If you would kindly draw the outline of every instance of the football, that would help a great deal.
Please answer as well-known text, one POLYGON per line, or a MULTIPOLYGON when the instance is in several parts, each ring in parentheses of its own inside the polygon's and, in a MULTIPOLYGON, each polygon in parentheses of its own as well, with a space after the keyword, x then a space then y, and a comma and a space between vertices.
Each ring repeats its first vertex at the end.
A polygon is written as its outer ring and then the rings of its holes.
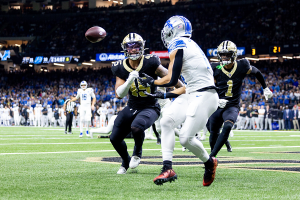
POLYGON ((86 31, 85 36, 90 42, 95 43, 100 41, 104 39, 106 35, 106 32, 102 27, 96 26, 90 28, 86 31))

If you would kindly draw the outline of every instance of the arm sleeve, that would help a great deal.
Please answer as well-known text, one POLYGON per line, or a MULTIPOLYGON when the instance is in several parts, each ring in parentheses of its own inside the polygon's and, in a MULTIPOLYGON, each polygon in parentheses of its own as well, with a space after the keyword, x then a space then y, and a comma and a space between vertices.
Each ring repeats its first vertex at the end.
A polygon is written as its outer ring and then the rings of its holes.
POLYGON ((176 98, 181 95, 178 95, 180 94, 171 93, 165 93, 165 98, 176 98))
POLYGON ((178 49, 178 51, 176 53, 174 62, 172 72, 172 76, 170 82, 166 84, 160 85, 160 87, 168 87, 175 86, 177 84, 178 80, 179 77, 182 69, 183 52, 183 49, 178 49))
POLYGON ((256 67, 252 66, 251 65, 252 69, 250 74, 253 74, 261 84, 264 90, 266 87, 267 87, 263 76, 261 72, 256 67))

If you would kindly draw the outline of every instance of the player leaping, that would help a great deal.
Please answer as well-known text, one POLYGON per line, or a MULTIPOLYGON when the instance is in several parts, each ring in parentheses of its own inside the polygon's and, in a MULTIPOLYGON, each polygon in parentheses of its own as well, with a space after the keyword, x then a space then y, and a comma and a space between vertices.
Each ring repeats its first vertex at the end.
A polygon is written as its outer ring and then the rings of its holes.
POLYGON ((182 16, 172 16, 165 24, 161 34, 164 45, 168 48, 170 60, 168 71, 168 75, 158 81, 148 76, 147 79, 139 79, 144 86, 154 86, 167 87, 174 86, 181 73, 186 83, 186 89, 183 87, 170 93, 164 93, 164 96, 156 96, 159 98, 167 98, 177 96, 174 93, 180 94, 164 112, 161 122, 162 133, 161 140, 163 159, 163 166, 161 174, 154 179, 155 184, 160 185, 168 181, 172 181, 178 177, 172 168, 172 160, 175 143, 175 139, 174 128, 183 123, 179 136, 181 145, 188 149, 201 160, 204 162, 205 168, 203 183, 204 186, 208 186, 214 181, 217 164, 217 159, 209 156, 202 143, 196 139, 195 134, 205 126, 209 117, 218 108, 218 96, 214 82, 213 72, 207 58, 199 46, 190 38, 192 34, 192 27, 189 20, 182 16))
MULTIPOLYGON (((129 92, 129 99, 128 104, 118 115, 115 121, 110 139, 111 142, 114 147, 123 160, 122 164, 117 173, 118 174, 125 174, 129 167, 133 169, 139 165, 142 154, 142 147, 145 135, 144 131, 150 127, 157 119, 160 113, 160 107, 155 98, 147 96, 144 92, 155 93, 156 89, 156 86, 143 87, 137 79, 141 73, 145 73, 151 76, 152 78, 157 79, 157 76, 162 77, 168 74, 168 70, 161 66, 160 59, 154 55, 144 55, 145 46, 145 42, 141 36, 135 33, 129 33, 124 39, 121 45, 127 59, 115 62, 112 67, 112 71, 116 78, 115 91, 116 89, 116 97, 120 99, 127 95, 129 92), (131 131, 135 141, 135 146, 132 158, 128 155, 127 147, 124 139, 131 131)), ((183 84, 177 80, 175 84, 179 87, 183 86, 183 84)))
POLYGON ((95 91, 91 88, 87 88, 87 83, 86 81, 82 81, 80 84, 81 89, 78 89, 77 96, 68 102, 68 104, 71 102, 75 101, 80 98, 80 112, 79 110, 80 116, 80 133, 79 137, 82 137, 83 135, 83 127, 85 123, 86 129, 86 134, 88 138, 89 136, 89 127, 91 123, 91 110, 94 110, 94 107, 96 100, 94 92, 95 91), (92 98, 92 102, 91 100, 92 98))
POLYGON ((209 119, 207 126, 210 133, 210 144, 212 151, 210 156, 215 157, 228 139, 231 130, 233 126, 236 121, 239 111, 239 105, 242 89, 242 84, 244 79, 247 74, 251 74, 255 76, 261 84, 263 88, 265 98, 267 99, 272 97, 272 93, 267 86, 263 77, 260 71, 255 67, 250 65, 249 61, 246 59, 236 60, 237 56, 237 47, 233 42, 226 40, 219 45, 217 49, 217 55, 220 63, 212 63, 211 65, 213 69, 215 82, 218 88, 218 92, 220 100, 219 108, 212 115, 209 119), (220 135, 219 132, 224 121, 223 129, 220 135))

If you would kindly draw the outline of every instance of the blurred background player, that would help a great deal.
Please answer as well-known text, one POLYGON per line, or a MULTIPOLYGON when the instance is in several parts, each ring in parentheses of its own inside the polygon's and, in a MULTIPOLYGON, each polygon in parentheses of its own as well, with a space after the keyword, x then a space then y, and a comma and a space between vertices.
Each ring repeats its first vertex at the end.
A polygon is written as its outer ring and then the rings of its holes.
POLYGON ((19 108, 17 104, 14 104, 13 106, 13 110, 12 108, 13 112, 14 122, 15 126, 20 126, 20 115, 19 108))
POLYGON ((48 110, 47 117, 47 126, 51 127, 51 125, 53 122, 53 114, 52 109, 50 105, 47 105, 47 112, 48 110))
POLYGON ((29 118, 28 117, 29 121, 29 125, 32 126, 34 125, 34 116, 33 107, 30 106, 27 110, 29 118))
POLYGON ((63 107, 65 115, 66 115, 65 132, 65 134, 72 134, 72 124, 74 112, 75 106, 76 108, 76 103, 74 102, 67 103, 72 99, 67 99, 65 102, 63 107), (67 130, 67 126, 68 128, 68 133, 67 130))
POLYGON ((5 104, 4 113, 4 125, 6 126, 10 126, 10 109, 7 104, 6 106, 5 104))
POLYGON ((2 103, 0 106, 0 126, 3 125, 4 127, 4 108, 2 103))
POLYGON ((239 105, 242 91, 242 87, 243 81, 247 74, 251 74, 255 76, 262 86, 266 100, 272 97, 272 93, 266 84, 262 74, 256 67, 250 65, 249 61, 245 59, 236 60, 237 56, 237 47, 233 42, 226 40, 219 45, 217 49, 217 56, 220 62, 211 64, 216 85, 219 89, 218 90, 218 94, 220 99, 218 109, 213 113, 209 119, 208 124, 208 129, 210 133, 210 144, 212 152, 211 152, 210 156, 215 157, 228 139, 231 130, 233 126, 237 119, 239 112, 239 105), (220 135, 220 128, 224 122, 223 129, 220 135))
POLYGON ((63 127, 65 127, 66 123, 66 114, 62 105, 59 109, 60 122, 60 126, 63 127))
POLYGON ((97 112, 100 116, 100 127, 106 127, 106 118, 108 111, 106 106, 107 106, 106 104, 102 104, 101 106, 97 111, 97 112))
POLYGON ((78 89, 77 94, 77 96, 75 97, 66 104, 69 104, 74 101, 75 101, 80 98, 80 112, 79 110, 80 118, 80 133, 79 137, 82 137, 83 135, 83 127, 85 124, 86 128, 86 136, 89 137, 89 130, 91 122, 91 110, 93 110, 95 109, 94 105, 95 105, 96 100, 94 92, 95 91, 91 88, 87 88, 87 83, 86 81, 82 81, 80 84, 81 89, 78 89), (91 100, 92 98, 92 102, 91 100))
POLYGON ((42 127, 47 127, 48 125, 48 119, 47 115, 48 111, 47 110, 47 106, 44 106, 42 110, 41 109, 42 114, 41 123, 42 123, 42 127))
POLYGON ((40 104, 36 104, 36 107, 34 109, 35 122, 35 126, 41 127, 41 117, 42 115, 41 111, 42 105, 40 104))
POLYGON ((54 108, 53 108, 54 122, 54 127, 58 127, 57 126, 58 123, 60 126, 59 120, 60 116, 59 118, 59 109, 57 104, 56 103, 54 108))
POLYGON ((107 111, 107 116, 108 122, 109 122, 111 118, 115 113, 115 112, 111 105, 109 105, 107 111))

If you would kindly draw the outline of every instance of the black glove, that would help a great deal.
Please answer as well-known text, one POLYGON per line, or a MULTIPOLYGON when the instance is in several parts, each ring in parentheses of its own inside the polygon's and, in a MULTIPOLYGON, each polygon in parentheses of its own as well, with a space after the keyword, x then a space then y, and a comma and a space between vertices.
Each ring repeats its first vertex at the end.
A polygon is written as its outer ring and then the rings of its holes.
POLYGON ((142 74, 146 77, 138 77, 139 82, 145 87, 152 87, 150 86, 154 85, 154 79, 150 76, 148 76, 148 75, 144 73, 142 74))
POLYGON ((152 97, 157 98, 165 99, 166 98, 165 95, 167 93, 163 93, 159 91, 155 92, 157 93, 152 94, 145 91, 144 94, 145 94, 152 97))

